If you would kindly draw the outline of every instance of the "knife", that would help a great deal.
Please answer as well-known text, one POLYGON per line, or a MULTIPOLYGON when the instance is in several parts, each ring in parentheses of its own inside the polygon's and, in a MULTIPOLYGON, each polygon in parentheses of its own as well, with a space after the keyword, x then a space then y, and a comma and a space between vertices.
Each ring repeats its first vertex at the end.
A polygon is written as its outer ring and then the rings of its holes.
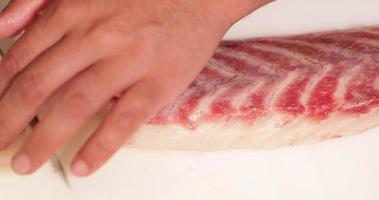
MULTIPOLYGON (((60 177, 61 177, 65 184, 70 190, 71 188, 71 186, 69 181, 68 178, 67 174, 64 168, 62 163, 57 155, 58 154, 54 154, 49 160, 53 167, 54 167, 56 173, 57 172, 58 172, 60 177)), ((35 117, 34 117, 30 123, 30 126, 32 130, 39 122, 39 120, 37 116, 35 117)))
MULTIPOLYGON (((65 171, 61 161, 60 160, 57 155, 58 154, 54 154, 49 160, 51 164, 52 164, 55 169, 55 171, 59 173, 59 175, 63 180, 66 186, 67 186, 70 190, 71 186, 68 179, 66 171, 65 171)), ((29 125, 30 125, 31 129, 32 129, 38 124, 39 120, 37 116, 35 116, 32 120, 29 125)), ((0 48, 0 57, 1 59, 4 55, 4 53, 3 49, 0 48)))

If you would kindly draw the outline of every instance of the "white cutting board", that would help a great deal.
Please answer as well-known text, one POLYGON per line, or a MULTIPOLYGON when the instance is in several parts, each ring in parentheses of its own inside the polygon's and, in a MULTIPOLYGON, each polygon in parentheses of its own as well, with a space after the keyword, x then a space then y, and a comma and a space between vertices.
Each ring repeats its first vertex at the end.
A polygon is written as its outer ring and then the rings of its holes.
MULTIPOLYGON (((0 199, 47 199, 114 200, 119 199, 148 200, 250 200, 379 200, 379 131, 378 127, 358 136, 335 140, 319 144, 293 147, 275 150, 253 151, 223 151, 203 153, 195 152, 132 150, 123 149, 101 170, 96 174, 88 178, 80 179, 69 176, 73 189, 67 189, 59 178, 51 175, 51 168, 47 165, 33 176, 21 177, 15 175, 4 169, 0 169, 0 199)), ((379 24, 379 0, 280 0, 258 11, 240 23, 228 34, 228 38, 237 38, 251 36, 279 35, 374 24, 379 24)))

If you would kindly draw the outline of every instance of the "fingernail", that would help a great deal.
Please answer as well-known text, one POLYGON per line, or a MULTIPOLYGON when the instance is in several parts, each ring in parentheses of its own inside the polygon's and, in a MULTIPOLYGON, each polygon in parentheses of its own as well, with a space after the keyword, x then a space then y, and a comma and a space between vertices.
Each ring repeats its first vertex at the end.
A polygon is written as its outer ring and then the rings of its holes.
POLYGON ((86 176, 89 171, 88 165, 83 161, 81 160, 79 160, 75 162, 72 167, 72 172, 73 170, 74 175, 79 176, 86 176))
POLYGON ((30 160, 25 154, 19 154, 13 158, 12 163, 12 167, 15 172, 21 174, 27 174, 30 170, 31 167, 30 160))

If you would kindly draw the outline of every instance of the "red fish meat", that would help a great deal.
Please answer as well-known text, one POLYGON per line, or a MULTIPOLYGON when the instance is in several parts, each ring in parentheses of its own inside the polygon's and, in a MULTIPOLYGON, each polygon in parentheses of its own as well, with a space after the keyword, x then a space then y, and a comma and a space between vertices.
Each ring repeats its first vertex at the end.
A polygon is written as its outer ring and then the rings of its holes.
POLYGON ((208 64, 190 86, 171 104, 165 107, 137 132, 128 145, 133 147, 197 150, 269 148, 308 143, 312 143, 334 138, 360 133, 379 124, 379 29, 370 27, 339 31, 283 37, 259 38, 222 42, 208 64))

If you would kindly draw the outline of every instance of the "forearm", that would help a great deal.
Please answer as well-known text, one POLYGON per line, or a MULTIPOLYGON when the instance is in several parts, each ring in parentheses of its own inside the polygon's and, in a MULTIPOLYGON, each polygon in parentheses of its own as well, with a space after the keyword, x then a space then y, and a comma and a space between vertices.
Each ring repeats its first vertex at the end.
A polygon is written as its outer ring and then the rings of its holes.
POLYGON ((218 0, 220 4, 220 6, 224 9, 225 13, 229 17, 231 24, 233 24, 239 20, 253 11, 264 5, 269 3, 274 0, 218 0))

